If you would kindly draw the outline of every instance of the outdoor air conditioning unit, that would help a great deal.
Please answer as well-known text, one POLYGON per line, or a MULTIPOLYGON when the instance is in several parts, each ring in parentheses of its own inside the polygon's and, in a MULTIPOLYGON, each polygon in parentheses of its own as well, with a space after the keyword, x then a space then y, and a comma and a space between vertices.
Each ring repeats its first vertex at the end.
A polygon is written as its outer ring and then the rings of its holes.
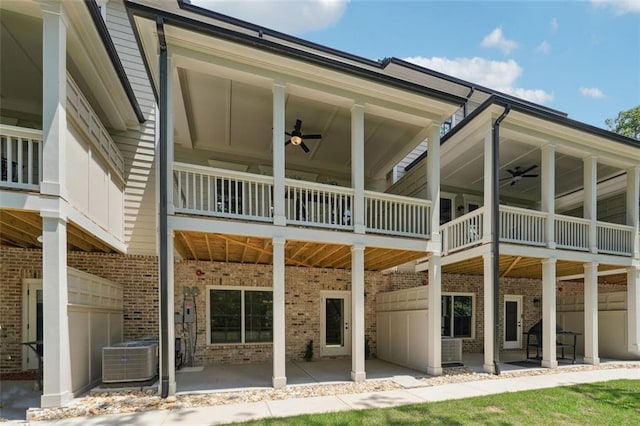
POLYGON ((144 339, 146 340, 131 341, 119 343, 102 349, 102 381, 106 383, 146 381, 152 379, 156 376, 158 369, 158 343, 157 339, 144 339))
POLYGON ((441 343, 441 359, 442 363, 458 363, 462 362, 462 339, 442 338, 441 343))

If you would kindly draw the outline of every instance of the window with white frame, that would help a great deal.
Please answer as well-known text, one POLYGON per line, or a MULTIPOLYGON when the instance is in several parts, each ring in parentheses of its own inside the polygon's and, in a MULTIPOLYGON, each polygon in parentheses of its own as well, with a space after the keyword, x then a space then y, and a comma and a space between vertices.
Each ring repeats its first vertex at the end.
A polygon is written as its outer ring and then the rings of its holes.
POLYGON ((474 316, 475 296, 469 293, 443 293, 442 298, 442 331, 441 333, 443 337, 458 338, 472 338, 474 334, 474 316))
POLYGON ((208 287, 208 340, 210 344, 259 343, 273 342, 273 294, 271 288, 208 287))

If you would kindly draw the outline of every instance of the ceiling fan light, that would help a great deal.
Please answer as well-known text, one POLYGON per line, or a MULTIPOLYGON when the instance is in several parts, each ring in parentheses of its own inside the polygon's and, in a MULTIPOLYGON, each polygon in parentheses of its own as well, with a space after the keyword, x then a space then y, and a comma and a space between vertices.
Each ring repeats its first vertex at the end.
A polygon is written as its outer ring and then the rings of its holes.
POLYGON ((301 144, 302 142, 302 138, 299 136, 296 135, 291 137, 291 142, 292 144, 297 146, 301 144))

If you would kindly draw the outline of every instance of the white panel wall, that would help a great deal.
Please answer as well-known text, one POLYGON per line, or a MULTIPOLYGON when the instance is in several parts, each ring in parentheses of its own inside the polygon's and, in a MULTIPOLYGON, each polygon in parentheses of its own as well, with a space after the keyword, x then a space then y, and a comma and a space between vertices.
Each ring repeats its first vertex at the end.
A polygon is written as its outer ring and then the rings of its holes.
POLYGON ((89 147, 75 127, 69 123, 68 127, 66 144, 67 148, 66 161, 67 191, 68 189, 69 202, 81 212, 87 213, 89 208, 89 191, 87 183, 89 182, 89 169, 88 164, 89 160, 89 147))
POLYGON ((132 129, 112 135, 124 158, 125 164, 125 183, 123 209, 124 213, 124 238, 130 254, 156 254, 155 153, 155 101, 124 6, 121 0, 112 0, 107 3, 107 15, 106 24, 119 56, 146 120, 138 129, 132 129))
POLYGON ((428 321, 427 316, 427 310, 377 312, 377 358, 387 361, 426 372, 427 366, 427 346, 426 337, 428 321))

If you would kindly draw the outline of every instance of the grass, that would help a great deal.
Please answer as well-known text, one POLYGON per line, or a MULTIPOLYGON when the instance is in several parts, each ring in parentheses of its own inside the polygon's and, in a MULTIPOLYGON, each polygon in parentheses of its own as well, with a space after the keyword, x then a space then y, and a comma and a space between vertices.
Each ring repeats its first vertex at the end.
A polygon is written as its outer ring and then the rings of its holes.
POLYGON ((616 380, 611 381, 557 388, 500 394, 456 400, 408 405, 393 408, 360 410, 272 419, 266 419, 242 424, 253 425, 398 425, 412 424, 445 425, 634 425, 640 425, 640 380, 616 380))

